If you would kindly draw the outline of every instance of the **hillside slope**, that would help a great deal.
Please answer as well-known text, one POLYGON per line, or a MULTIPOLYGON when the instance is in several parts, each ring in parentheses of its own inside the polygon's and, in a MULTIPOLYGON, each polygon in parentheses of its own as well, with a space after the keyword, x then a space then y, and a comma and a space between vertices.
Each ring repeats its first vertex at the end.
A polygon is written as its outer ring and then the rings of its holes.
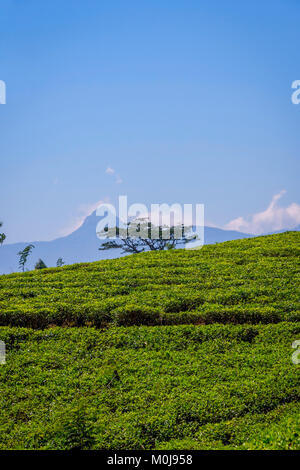
POLYGON ((0 325, 23 326, 42 328, 48 325, 83 326, 93 326, 102 327, 112 322, 117 325, 128 325, 143 324, 147 325, 192 323, 201 324, 217 322, 224 323, 264 323, 299 320, 299 274, 300 232, 287 232, 281 234, 229 242, 212 246, 205 246, 198 251, 176 250, 161 252, 149 252, 118 259, 29 272, 0 276, 0 325))
POLYGON ((0 327, 0 337, 7 345, 7 364, 0 367, 0 449, 108 449, 112 450, 153 449, 300 449, 300 407, 299 368, 291 362, 292 342, 300 336, 300 325, 295 323, 282 323, 275 325, 221 325, 195 326, 191 325, 144 327, 113 327, 103 331, 92 328, 53 328, 42 331, 17 328, 0 327))
POLYGON ((299 306, 299 233, 289 233, 207 246, 197 251, 179 250, 132 255, 121 259, 0 276, 0 325, 0 339, 6 344, 6 364, 0 365, 0 449, 105 449, 109 450, 156 449, 300 449, 300 403, 299 366, 292 362, 293 342, 300 339, 299 306))
MULTIPOLYGON (((79 228, 67 236, 50 241, 33 241, 35 248, 28 261, 27 269, 33 269, 39 258, 43 259, 47 266, 55 266, 58 258, 63 257, 65 263, 70 264, 82 262, 91 262, 104 259, 113 259, 121 256, 121 250, 100 251, 97 249, 101 246, 101 242, 96 235, 96 226, 100 218, 96 216, 96 211, 89 215, 79 228)), ((25 248, 28 243, 5 244, 1 247, 0 256, 0 274, 5 273, 5 274, 19 271, 17 253, 25 248)), ((224 230, 217 228, 205 227, 205 244, 212 244, 226 241, 251 237, 250 235, 235 231, 224 230)))

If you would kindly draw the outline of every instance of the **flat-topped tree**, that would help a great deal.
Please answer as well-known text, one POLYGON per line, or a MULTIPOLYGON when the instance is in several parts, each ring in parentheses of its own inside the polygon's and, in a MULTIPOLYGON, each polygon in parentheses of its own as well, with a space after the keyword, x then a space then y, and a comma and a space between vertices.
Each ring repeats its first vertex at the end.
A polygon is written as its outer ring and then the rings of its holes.
MULTIPOLYGON (((155 226, 149 222, 136 221, 128 223, 126 228, 115 227, 106 229, 102 234, 103 238, 115 238, 104 242, 99 249, 101 251, 111 249, 123 249, 122 253, 140 253, 148 250, 152 251, 173 249, 185 245, 189 242, 196 239, 197 235, 193 234, 190 236, 185 235, 188 231, 181 225, 168 227, 169 226, 155 226)), ((97 235, 101 238, 101 234, 97 235)))

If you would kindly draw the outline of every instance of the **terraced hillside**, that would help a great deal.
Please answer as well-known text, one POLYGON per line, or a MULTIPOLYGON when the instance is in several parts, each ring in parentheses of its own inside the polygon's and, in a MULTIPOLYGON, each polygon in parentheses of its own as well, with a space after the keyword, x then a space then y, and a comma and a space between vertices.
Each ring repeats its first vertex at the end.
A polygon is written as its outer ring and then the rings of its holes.
POLYGON ((204 247, 199 251, 173 250, 165 252, 150 252, 118 259, 28 272, 0 276, 0 325, 21 326, 41 328, 51 325, 103 327, 110 323, 127 326, 136 324, 155 325, 191 323, 199 324, 216 323, 276 323, 280 321, 299 321, 299 274, 300 232, 289 232, 282 234, 230 242, 204 247))
POLYGON ((121 259, 0 277, 0 340, 5 341, 7 352, 6 364, 0 366, 0 449, 300 449, 300 392, 299 365, 292 362, 293 342, 300 339, 299 306, 299 233, 286 233, 272 236, 224 243, 192 252, 181 250, 135 255, 121 259))

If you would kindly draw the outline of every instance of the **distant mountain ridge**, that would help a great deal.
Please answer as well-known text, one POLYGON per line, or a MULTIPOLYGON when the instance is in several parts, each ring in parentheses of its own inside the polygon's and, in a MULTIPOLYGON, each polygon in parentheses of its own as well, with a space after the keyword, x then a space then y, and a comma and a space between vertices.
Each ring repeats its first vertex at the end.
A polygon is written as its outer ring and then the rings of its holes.
MULTIPOLYGON (((65 264, 71 264, 83 262, 90 262, 105 259, 112 259, 121 256, 121 250, 116 249, 104 251, 97 250, 101 246, 101 242, 96 235, 96 227, 100 218, 96 216, 96 210, 92 214, 87 217, 79 228, 67 236, 50 241, 40 241, 32 242, 35 247, 26 264, 26 268, 32 270, 40 257, 48 267, 56 266, 57 258, 62 257, 65 264)), ((5 274, 18 271, 18 257, 17 253, 30 243, 27 242, 22 242, 11 244, 4 244, 0 249, 0 274, 5 274)), ((230 231, 212 227, 205 227, 205 244, 209 244, 218 243, 226 241, 253 237, 254 235, 244 233, 236 231, 230 231)), ((300 225, 293 230, 300 231, 300 225)), ((284 230, 275 233, 285 232, 284 230)))

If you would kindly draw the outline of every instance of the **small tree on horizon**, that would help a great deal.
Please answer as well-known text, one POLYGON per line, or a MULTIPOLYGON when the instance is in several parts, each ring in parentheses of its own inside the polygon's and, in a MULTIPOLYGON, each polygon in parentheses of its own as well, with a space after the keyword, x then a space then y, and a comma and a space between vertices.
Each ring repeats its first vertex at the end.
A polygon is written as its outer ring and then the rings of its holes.
MULTIPOLYGON (((4 233, 0 233, 0 245, 2 245, 6 238, 6 235, 4 233)), ((0 227, 2 227, 3 223, 1 221, 0 223, 0 227)))
POLYGON ((39 259, 35 265, 35 269, 43 269, 47 268, 46 264, 44 263, 42 259, 39 259))
POLYGON ((19 257, 19 267, 22 269, 23 273, 25 269, 25 265, 27 261, 28 256, 31 254, 33 248, 35 248, 36 247, 32 244, 27 245, 22 251, 18 252, 19 257))
POLYGON ((63 257, 59 257, 56 264, 57 267, 61 267, 65 264, 62 258, 63 257))

